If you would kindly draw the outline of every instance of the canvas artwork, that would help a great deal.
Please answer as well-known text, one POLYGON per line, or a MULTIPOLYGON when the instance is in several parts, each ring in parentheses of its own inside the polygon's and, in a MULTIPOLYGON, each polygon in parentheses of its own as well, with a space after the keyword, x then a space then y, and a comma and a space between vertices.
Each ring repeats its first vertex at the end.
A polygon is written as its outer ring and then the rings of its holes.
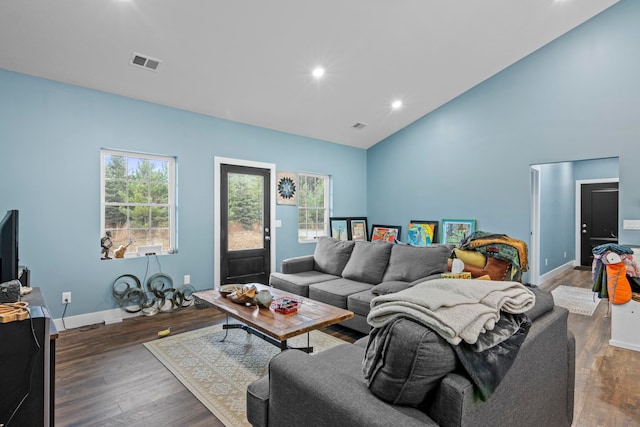
POLYGON ((393 226, 373 225, 372 230, 371 237, 371 241, 384 241, 393 243, 399 239, 401 228, 400 226, 393 226))
POLYGON ((340 240, 349 240, 348 225, 348 220, 345 218, 330 218, 330 227, 331 237, 340 240))
POLYGON ((436 243, 438 240, 438 221, 424 221, 412 220, 409 225, 407 236, 407 244, 414 246, 426 246, 432 243, 436 243))
POLYGON ((350 219, 351 233, 351 240, 358 241, 368 241, 367 228, 367 223, 366 218, 354 218, 350 219))
POLYGON ((445 219, 442 221, 443 231, 443 243, 459 245, 465 238, 475 231, 476 225, 476 220, 458 219, 445 219))

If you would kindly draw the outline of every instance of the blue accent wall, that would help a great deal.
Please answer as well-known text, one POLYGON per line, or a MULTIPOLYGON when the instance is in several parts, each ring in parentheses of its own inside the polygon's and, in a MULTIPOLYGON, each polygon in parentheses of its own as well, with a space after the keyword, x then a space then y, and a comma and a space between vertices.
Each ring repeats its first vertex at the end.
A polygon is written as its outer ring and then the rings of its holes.
MULTIPOLYGON (((72 291, 72 303, 68 306, 67 316, 94 312, 116 307, 111 295, 111 284, 120 274, 131 273, 144 278, 148 258, 100 261, 100 147, 178 156, 178 254, 159 257, 162 271, 170 275, 176 285, 182 284, 183 275, 190 274, 195 289, 213 288, 213 266, 214 156, 274 163, 279 171, 312 172, 332 175, 334 208, 337 215, 364 215, 366 211, 366 150, 359 149, 246 125, 11 72, 0 69, 0 213, 13 208, 20 210, 20 261, 32 270, 31 280, 34 286, 40 286, 55 318, 62 315, 61 292, 72 291)), ((299 244, 297 240, 297 206, 278 205, 275 217, 282 221, 282 227, 276 229, 278 267, 283 258, 314 252, 315 244, 299 244)), ((152 258, 149 268, 150 274, 158 272, 158 266, 152 258)))
MULTIPOLYGON (((477 220, 478 228, 485 231, 500 232, 529 243, 531 210, 529 165, 619 157, 620 200, 619 219, 640 219, 640 169, 637 164, 640 154, 640 127, 637 120, 640 107, 640 79, 636 76, 640 66, 638 51, 640 43, 640 1, 623 0, 587 22, 413 123, 368 150, 368 215, 371 223, 406 225, 412 219, 468 218, 477 220)), ((640 244, 640 232, 623 229, 620 223, 620 241, 629 244, 640 244)), ((558 212, 567 215, 566 226, 574 222, 574 209, 563 205, 558 212)), ((556 259, 554 241, 544 241, 540 244, 551 258, 556 259)), ((575 191, 562 184, 556 197, 569 196, 575 191)))

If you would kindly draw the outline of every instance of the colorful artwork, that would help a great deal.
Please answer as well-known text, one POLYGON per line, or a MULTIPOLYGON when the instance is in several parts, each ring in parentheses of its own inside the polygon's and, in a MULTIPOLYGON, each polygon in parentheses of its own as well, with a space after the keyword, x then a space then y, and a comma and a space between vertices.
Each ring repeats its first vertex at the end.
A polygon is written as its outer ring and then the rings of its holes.
POLYGON ((475 231, 477 221, 473 220, 444 219, 442 222, 443 228, 443 243, 459 245, 465 238, 475 231))
POLYGON ((396 242, 399 238, 401 230, 401 226, 391 226, 377 225, 373 225, 372 230, 371 237, 371 241, 375 241, 396 242))
POLYGON ((335 238, 339 240, 349 240, 348 225, 347 219, 337 218, 330 218, 330 225, 331 237, 335 238))
POLYGON ((407 244, 414 246, 426 246, 432 243, 436 243, 438 240, 438 222, 434 221, 422 221, 412 220, 409 225, 407 236, 407 244))
POLYGON ((355 241, 367 241, 367 226, 366 219, 351 219, 351 239, 355 241))
POLYGON ((278 204, 292 205, 296 205, 297 201, 296 192, 296 174, 291 172, 277 172, 277 185, 276 192, 277 196, 276 199, 278 204))

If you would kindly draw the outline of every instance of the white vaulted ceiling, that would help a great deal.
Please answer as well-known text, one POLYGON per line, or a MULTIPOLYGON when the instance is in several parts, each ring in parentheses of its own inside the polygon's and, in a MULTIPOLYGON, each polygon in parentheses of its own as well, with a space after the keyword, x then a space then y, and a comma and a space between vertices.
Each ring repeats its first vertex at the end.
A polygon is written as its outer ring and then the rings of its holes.
POLYGON ((267 128, 363 148, 371 146, 558 37, 617 2, 610 0, 195 0, 0 0, 0 68, 267 128), (129 65, 134 52, 160 61, 156 71, 129 65), (314 79, 310 72, 319 65, 327 71, 321 79, 314 79), (392 111, 391 102, 400 98, 404 105, 392 111), (367 124, 363 129, 352 128, 356 122, 367 124))

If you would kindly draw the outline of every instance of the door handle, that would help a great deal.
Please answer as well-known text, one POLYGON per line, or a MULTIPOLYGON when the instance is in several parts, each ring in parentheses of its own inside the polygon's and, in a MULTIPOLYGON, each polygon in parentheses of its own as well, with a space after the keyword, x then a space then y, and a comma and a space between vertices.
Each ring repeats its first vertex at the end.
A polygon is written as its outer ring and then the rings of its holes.
POLYGON ((587 232, 587 231, 583 229, 582 232, 584 234, 588 233, 587 232))
POLYGON ((270 236, 265 236, 265 238, 264 239, 268 241, 272 240, 271 239, 270 236))

